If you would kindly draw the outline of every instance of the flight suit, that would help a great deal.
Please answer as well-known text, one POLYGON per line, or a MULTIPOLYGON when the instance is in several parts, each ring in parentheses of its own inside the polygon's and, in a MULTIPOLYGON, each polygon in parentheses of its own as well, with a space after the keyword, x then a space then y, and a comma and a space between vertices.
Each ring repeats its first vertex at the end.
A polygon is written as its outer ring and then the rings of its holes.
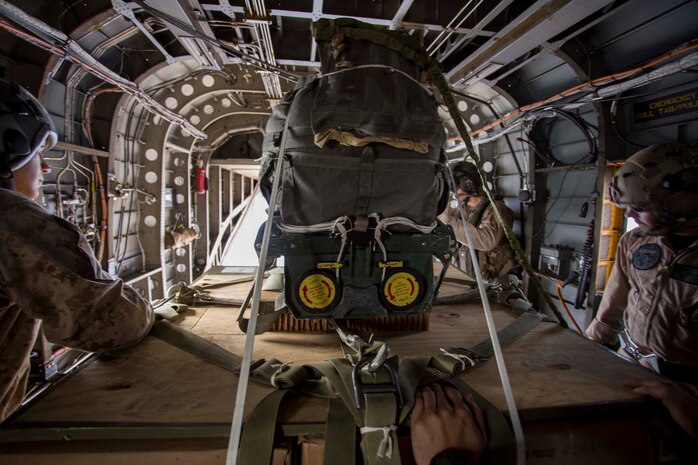
MULTIPOLYGON (((487 205, 479 219, 473 220, 477 224, 466 223, 469 231, 473 246, 476 251, 482 275, 487 279, 491 280, 507 275, 515 265, 514 253, 504 233, 504 229, 497 220, 492 205, 487 205)), ((456 239, 462 244, 467 244, 466 236, 458 209, 450 206, 438 217, 443 223, 451 225, 454 230, 456 239)), ((470 254, 466 247, 461 247, 458 256, 459 268, 469 276, 474 277, 473 268, 470 259, 470 254)), ((509 228, 513 223, 513 212, 501 201, 496 202, 509 228)), ((464 205, 464 214, 467 221, 477 206, 473 208, 464 205)))
POLYGON ((3 252, 0 258, 0 421, 4 420, 19 404, 25 394, 30 365, 29 359, 40 325, 49 341, 74 348, 96 352, 111 350, 136 343, 150 331, 154 317, 151 306, 132 288, 102 270, 85 238, 74 225, 48 213, 33 201, 12 191, 0 189, 0 241, 3 245, 3 252))
POLYGON ((604 292, 597 316, 587 330, 587 334, 595 340, 614 346, 618 341, 618 332, 624 325, 635 344, 656 354, 660 360, 698 370, 698 268, 698 240, 680 251, 675 251, 666 236, 649 236, 635 230, 622 235, 618 245, 616 262, 604 292))

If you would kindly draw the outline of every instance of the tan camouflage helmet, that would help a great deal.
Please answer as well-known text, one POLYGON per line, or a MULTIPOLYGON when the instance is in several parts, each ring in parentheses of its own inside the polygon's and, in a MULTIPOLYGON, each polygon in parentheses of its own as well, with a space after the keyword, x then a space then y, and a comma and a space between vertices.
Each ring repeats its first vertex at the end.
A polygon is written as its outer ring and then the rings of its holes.
POLYGON ((611 181, 609 188, 609 194, 613 202, 621 208, 634 207, 639 210, 650 208, 655 210, 669 222, 683 222, 698 216, 698 145, 689 145, 668 143, 653 145, 641 150, 631 156, 617 172, 611 181))

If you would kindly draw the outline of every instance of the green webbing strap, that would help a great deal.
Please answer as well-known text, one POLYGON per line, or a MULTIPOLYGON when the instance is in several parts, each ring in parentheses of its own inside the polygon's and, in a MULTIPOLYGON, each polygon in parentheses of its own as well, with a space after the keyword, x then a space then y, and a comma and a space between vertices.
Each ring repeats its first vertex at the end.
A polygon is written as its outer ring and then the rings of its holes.
MULTIPOLYGON (((470 349, 455 347, 444 349, 442 354, 437 355, 432 358, 431 366, 441 372, 450 376, 454 376, 480 363, 484 362, 494 354, 492 343, 490 337, 470 349)), ((533 329, 545 318, 543 314, 529 312, 521 314, 518 318, 502 329, 497 332, 500 341, 500 345, 503 349, 516 341, 533 329)))
POLYGON ((356 461, 356 425, 353 420, 352 415, 341 398, 337 397, 330 400, 329 405, 329 411, 325 434, 325 444, 323 462, 326 465, 355 465, 356 461))
POLYGON ((244 464, 270 464, 272 456, 277 420, 278 409, 285 395, 290 391, 282 390, 278 390, 271 393, 260 402, 253 411, 248 420, 243 430, 239 454, 239 463, 244 464))
POLYGON ((351 365, 345 359, 335 359, 333 360, 317 363, 312 365, 334 388, 335 391, 346 405, 353 418, 356 425, 361 426, 363 421, 355 405, 354 394, 352 390, 353 384, 351 381, 351 365), (342 367, 340 368, 345 374, 348 370, 348 376, 342 377, 337 367, 342 367), (345 377, 349 379, 349 385, 344 382, 345 377))
MULTIPOLYGON (((366 465, 400 465, 400 460, 396 431, 398 414, 396 394, 391 392, 366 392, 362 393, 363 409, 357 407, 354 392, 353 367, 346 359, 335 359, 331 361, 335 369, 336 376, 332 374, 334 385, 359 428, 377 428, 376 430, 362 433, 361 447, 366 465), (389 429, 384 433, 383 428, 389 428, 394 426, 394 430, 389 429), (390 450, 381 450, 391 444, 390 450)), ((370 374, 360 372, 361 381, 363 385, 369 385, 390 384, 392 380, 387 374, 386 369, 382 368, 370 374)), ((395 364, 398 360, 394 357, 385 361, 385 364, 395 364)))
POLYGON ((328 41, 339 32, 350 39, 358 41, 367 41, 380 45, 397 52, 417 65, 424 68, 430 59, 419 42, 412 37, 397 31, 390 31, 378 26, 369 25, 350 18, 342 18, 334 20, 321 19, 311 24, 312 33, 317 41, 328 41))
MULTIPOLYGON (((378 428, 362 434, 361 447, 367 465, 399 465, 400 461, 396 431, 390 427, 402 424, 412 410, 417 387, 432 382, 446 380, 465 393, 471 393, 486 414, 490 431, 488 448, 491 452, 491 463, 507 463, 515 453, 513 436, 504 415, 476 392, 454 377, 472 366, 469 360, 479 364, 494 353, 489 338, 471 350, 462 348, 449 348, 442 354, 432 358, 423 357, 405 358, 396 370, 404 405, 399 410, 395 393, 367 392, 363 394, 364 409, 359 409, 356 404, 351 363, 345 359, 338 359, 302 366, 285 365, 275 359, 267 361, 252 373, 254 380, 275 385, 281 389, 264 400, 265 406, 258 406, 244 431, 260 431, 249 441, 244 434, 242 450, 251 447, 248 442, 268 444, 271 451, 274 429, 266 423, 275 424, 278 406, 283 396, 277 398, 276 393, 294 389, 308 394, 331 398, 326 433, 325 465, 348 465, 354 461, 356 426, 378 428), (388 444, 392 445, 391 458, 378 456, 379 449, 385 448, 388 444), (350 453, 353 461, 337 462, 350 453), (269 417, 265 423, 257 418, 261 415, 269 417)), ((543 315, 536 313, 525 313, 498 332, 501 346, 506 347, 533 329, 541 322, 543 315)), ((387 384, 392 381, 383 368, 372 374, 360 373, 362 384, 387 384)), ((394 367, 398 364, 396 356, 385 361, 394 367)))
MULTIPOLYGON (((537 326, 545 317, 543 314, 527 312, 522 314, 513 322, 508 325, 497 333, 499 337, 500 345, 503 348, 510 345, 537 326)), ((491 357, 494 353, 491 340, 489 338, 472 348, 472 351, 487 357, 491 357)))
POLYGON ((468 394, 472 395, 475 402, 483 411, 488 430, 488 443, 480 463, 485 464, 497 465, 512 464, 516 462, 516 446, 514 435, 508 422, 503 413, 486 399, 464 382, 458 378, 451 378, 446 381, 460 391, 464 396, 468 394))
POLYGON ((414 404, 414 399, 417 388, 420 382, 431 362, 431 358, 425 357, 415 357, 413 358, 407 358, 403 360, 399 367, 398 376, 404 404, 399 416, 398 424, 402 423, 410 413, 414 404))
POLYGON ((354 204, 353 216, 358 217, 367 217, 369 213, 368 207, 371 198, 373 183, 373 174, 376 156, 374 147, 366 146, 363 150, 360 159, 360 163, 358 181, 358 190, 354 204))
POLYGON ((431 366, 444 373, 450 376, 454 376, 480 363, 487 361, 487 357, 472 350, 456 347, 451 348, 442 349, 442 353, 432 358, 431 366))
POLYGON ((392 393, 373 393, 364 395, 365 408, 363 410, 364 424, 362 434, 361 446, 366 465, 400 465, 401 461, 397 439, 397 424, 398 410, 396 395, 392 393))
POLYGON ((230 352, 210 341, 165 320, 155 322, 151 330, 150 334, 159 339, 204 360, 235 373, 239 373, 242 361, 241 357, 230 352))
MULTIPOLYGON (((273 304, 269 302, 260 302, 259 312, 258 314, 255 334, 262 334, 270 330, 281 314, 289 312, 285 303, 284 294, 282 291, 273 304)), ((249 323, 249 319, 243 316, 246 308, 249 304, 254 290, 254 286, 252 286, 238 313, 237 319, 239 327, 244 333, 247 333, 249 323)))

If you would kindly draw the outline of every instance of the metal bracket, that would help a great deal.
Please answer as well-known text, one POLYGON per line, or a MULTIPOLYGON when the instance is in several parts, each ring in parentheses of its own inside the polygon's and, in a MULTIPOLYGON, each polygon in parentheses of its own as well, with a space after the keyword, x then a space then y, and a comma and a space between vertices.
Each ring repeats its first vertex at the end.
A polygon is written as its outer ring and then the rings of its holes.
POLYGON ((363 383, 361 380, 361 372, 366 370, 373 360, 370 358, 360 360, 353 368, 352 377, 356 406, 360 410, 365 407, 364 398, 364 394, 387 393, 395 393, 397 404, 399 408, 403 406, 403 401, 397 374, 391 365, 383 363, 380 367, 387 371, 391 379, 391 383, 363 383))

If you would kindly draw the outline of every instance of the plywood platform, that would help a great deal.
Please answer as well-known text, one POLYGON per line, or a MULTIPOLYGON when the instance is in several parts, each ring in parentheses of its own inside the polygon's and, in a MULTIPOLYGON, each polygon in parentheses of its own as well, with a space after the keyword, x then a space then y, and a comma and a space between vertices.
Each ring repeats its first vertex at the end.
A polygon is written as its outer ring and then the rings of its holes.
MULTIPOLYGON (((95 361, 53 389, 43 398, 5 426, 0 439, 0 464, 93 463, 129 463, 224 463, 230 420, 232 416, 237 380, 234 374, 149 336, 145 341, 108 361, 95 361), (196 461, 187 460, 197 450, 196 461)), ((619 418, 641 418, 647 403, 622 385, 622 380, 629 377, 649 378, 653 374, 554 324, 545 322, 503 351, 520 414, 530 431, 533 445, 542 421, 598 414, 602 409, 619 418)), ((429 331, 406 333, 387 332, 375 334, 378 339, 388 342, 392 353, 402 357, 435 355, 445 347, 472 347, 487 338, 487 329, 480 302, 461 305, 436 306, 432 310, 429 331)), ((253 359, 274 358, 299 364, 342 357, 336 334, 267 333, 256 337, 253 359)), ((245 337, 234 322, 237 308, 213 306, 188 309, 177 324, 238 354, 242 354, 245 337)), ((494 359, 460 376, 503 412, 506 406, 496 364, 494 359)), ((283 411, 281 421, 288 426, 322 422, 326 414, 326 402, 319 399, 306 399, 283 411)), ((248 389, 247 412, 272 390, 253 382, 248 389)), ((243 283, 227 287, 218 287, 211 293, 228 297, 244 297, 250 284, 243 283)), ((496 326, 501 329, 516 317, 511 310, 493 304, 496 326)), ((637 464, 637 446, 631 446, 636 453, 627 452, 637 464)))

